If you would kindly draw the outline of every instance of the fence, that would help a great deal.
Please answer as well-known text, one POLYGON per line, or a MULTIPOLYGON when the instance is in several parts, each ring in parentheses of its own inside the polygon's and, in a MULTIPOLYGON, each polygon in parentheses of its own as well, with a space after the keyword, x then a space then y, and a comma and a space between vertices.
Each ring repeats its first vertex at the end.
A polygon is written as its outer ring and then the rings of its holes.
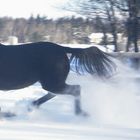
POLYGON ((120 60, 124 63, 128 63, 128 59, 129 61, 129 66, 135 69, 136 70, 140 70, 140 52, 135 53, 137 52, 113 52, 109 54, 111 54, 111 55, 120 60))
POLYGON ((117 58, 123 59, 124 58, 131 58, 129 59, 134 58, 139 58, 140 60, 140 52, 137 53, 133 52, 114 52, 110 53, 110 54, 117 58))

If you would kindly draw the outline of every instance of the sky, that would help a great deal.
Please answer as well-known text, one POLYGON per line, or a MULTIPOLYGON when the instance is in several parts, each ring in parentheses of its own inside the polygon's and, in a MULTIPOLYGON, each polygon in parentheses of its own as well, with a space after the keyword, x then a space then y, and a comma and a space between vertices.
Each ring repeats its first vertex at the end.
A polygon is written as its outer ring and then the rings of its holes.
POLYGON ((40 14, 42 16, 46 16, 51 18, 55 18, 65 16, 71 15, 72 13, 67 11, 61 10, 61 8, 60 7, 65 4, 67 4, 68 0, 0 0, 0 6, 1 4, 0 11, 0 17, 2 17, 6 16, 16 18, 23 17, 27 18, 31 16, 32 15, 37 16, 35 15, 40 14))

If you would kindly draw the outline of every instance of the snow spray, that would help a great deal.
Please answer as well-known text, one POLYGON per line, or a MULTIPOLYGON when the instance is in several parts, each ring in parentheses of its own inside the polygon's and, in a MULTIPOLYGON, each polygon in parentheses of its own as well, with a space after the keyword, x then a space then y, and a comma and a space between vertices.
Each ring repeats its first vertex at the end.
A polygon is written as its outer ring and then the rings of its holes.
POLYGON ((71 72, 68 78, 68 83, 73 84, 80 84, 82 88, 82 106, 88 113, 89 111, 91 121, 97 124, 104 125, 114 125, 120 127, 127 127, 140 128, 140 95, 140 81, 136 80, 140 78, 140 77, 136 72, 129 67, 119 62, 115 62, 117 63, 117 73, 109 79, 103 80, 98 79, 97 77, 89 76, 90 75, 79 76, 78 74, 71 72))

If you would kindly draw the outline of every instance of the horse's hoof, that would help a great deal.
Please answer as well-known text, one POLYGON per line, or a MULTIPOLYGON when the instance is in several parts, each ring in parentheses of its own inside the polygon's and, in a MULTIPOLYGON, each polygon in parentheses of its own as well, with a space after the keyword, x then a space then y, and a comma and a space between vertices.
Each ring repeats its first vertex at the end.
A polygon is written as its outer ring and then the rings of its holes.
POLYGON ((27 108, 28 113, 29 112, 32 112, 33 110, 33 108, 30 104, 27 108))
POLYGON ((90 115, 86 112, 82 112, 82 114, 81 115, 85 117, 89 117, 90 115))
POLYGON ((89 117, 89 114, 87 112, 83 111, 78 115, 80 115, 84 117, 89 117))
POLYGON ((38 109, 40 107, 34 103, 36 102, 32 102, 28 107, 28 111, 31 112, 35 109, 38 109))
POLYGON ((0 112, 0 118, 6 118, 15 117, 17 115, 15 113, 9 112, 0 112))
POLYGON ((83 111, 79 111, 81 112, 76 113, 76 115, 85 117, 89 117, 90 116, 87 112, 83 111))

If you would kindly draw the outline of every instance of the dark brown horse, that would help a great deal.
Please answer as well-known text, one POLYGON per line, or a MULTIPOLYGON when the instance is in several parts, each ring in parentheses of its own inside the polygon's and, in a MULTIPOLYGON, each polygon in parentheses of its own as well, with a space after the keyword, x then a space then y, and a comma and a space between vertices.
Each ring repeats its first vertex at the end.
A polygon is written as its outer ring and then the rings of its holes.
POLYGON ((42 88, 48 91, 48 94, 36 100, 32 104, 37 107, 38 107, 43 103, 59 94, 72 95, 75 97, 75 114, 84 114, 81 108, 80 97, 80 89, 81 91, 80 85, 69 85, 65 83, 70 69, 70 64, 71 60, 75 67, 77 73, 82 71, 92 74, 90 75, 96 74, 102 77, 106 77, 110 75, 114 71, 115 65, 109 58, 108 54, 100 50, 96 47, 91 47, 83 49, 81 48, 73 48, 65 47, 49 42, 36 42, 38 43, 33 43, 18 45, 9 45, 7 46, 0 44, 0 90, 10 90, 23 88, 31 85, 37 82, 41 82, 42 88), (70 60, 67 56, 67 53, 71 53, 70 60))

